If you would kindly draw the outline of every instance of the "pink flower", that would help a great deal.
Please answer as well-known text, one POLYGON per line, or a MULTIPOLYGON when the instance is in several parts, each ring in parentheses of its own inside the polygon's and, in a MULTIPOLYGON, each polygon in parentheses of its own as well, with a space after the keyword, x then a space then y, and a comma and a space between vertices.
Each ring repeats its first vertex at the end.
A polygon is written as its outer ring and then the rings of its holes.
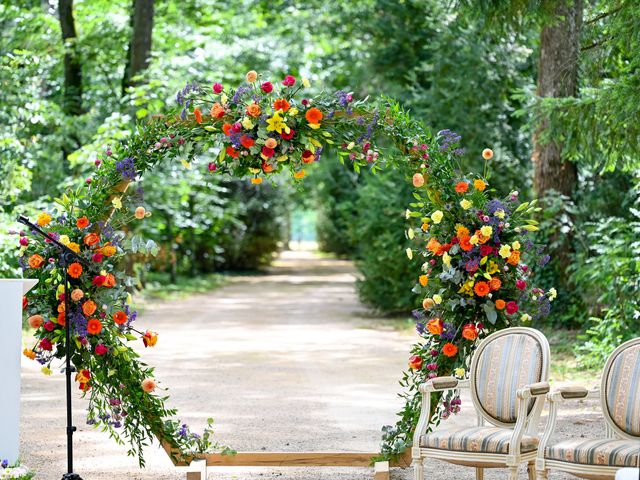
POLYGON ((294 77, 291 75, 287 75, 283 81, 282 84, 285 86, 290 87, 295 85, 296 81, 295 77, 294 77))
POLYGON ((261 86, 262 91, 266 93, 270 93, 273 91, 273 87, 272 83, 267 81, 267 82, 262 83, 261 86))
POLYGON ((219 94, 223 91, 223 85, 219 83, 215 83, 212 88, 214 93, 219 94))
POLYGON ((141 385, 143 390, 147 393, 150 393, 154 391, 157 385, 155 381, 151 378, 147 378, 143 380, 141 385))
POLYGON ((101 253, 97 253, 92 256, 92 261, 96 263, 100 263, 103 261, 104 255, 101 253))
POLYGON ((215 172, 217 170, 217 166, 214 162, 210 162, 208 165, 208 168, 209 172, 215 172))
POLYGON ((89 186, 92 182, 92 178, 88 178, 85 181, 89 186))
POLYGON ((54 330, 55 326, 55 325, 53 322, 49 321, 47 321, 43 326, 46 330, 50 332, 54 330))
POLYGON ((489 255, 493 252, 493 248, 491 246, 485 245, 481 245, 480 250, 480 255, 483 257, 485 257, 489 255))
POLYGON ((526 287, 526 282, 523 280, 517 280, 516 283, 516 288, 520 290, 524 290, 526 287))
POLYGON ((518 313, 519 308, 516 302, 512 301, 511 301, 506 304, 506 310, 507 314, 511 315, 516 313, 517 311, 518 313))
POLYGON ((95 348, 95 353, 98 355, 104 355, 108 352, 108 348, 105 345, 101 344, 97 344, 95 348))
POLYGON ((45 338, 41 340, 39 345, 43 350, 50 351, 52 350, 52 345, 51 341, 47 338, 45 338))
POLYGON ((96 167, 99 167, 101 164, 102 163, 100 159, 98 159, 100 158, 96 159, 94 163, 96 167))
POLYGON ((28 246, 29 242, 29 241, 27 237, 21 237, 19 241, 19 242, 21 246, 28 246))

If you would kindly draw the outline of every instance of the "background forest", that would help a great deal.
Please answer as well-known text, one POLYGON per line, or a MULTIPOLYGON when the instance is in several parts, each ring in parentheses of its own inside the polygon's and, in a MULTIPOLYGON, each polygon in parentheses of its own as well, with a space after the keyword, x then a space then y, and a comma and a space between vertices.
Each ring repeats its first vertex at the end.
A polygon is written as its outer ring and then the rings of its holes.
MULTIPOLYGON (((104 144, 130 135, 135 124, 164 109, 186 82, 238 84, 248 70, 308 77, 316 90, 346 90, 360 97, 384 94, 396 99, 433 130, 449 129, 462 135, 465 168, 480 168, 482 148, 491 147, 496 153, 492 184, 504 193, 515 184, 524 198, 541 197, 545 206, 539 234, 551 247, 552 260, 538 284, 558 288, 560 297, 546 327, 580 330, 577 352, 584 366, 596 366, 615 346, 640 332, 640 143, 640 5, 632 0, 489 1, 389 0, 226 1, 194 0, 1 0, 0 17, 0 276, 17 273, 16 238, 8 235, 17 212, 33 215, 67 190, 85 181, 104 144)), ((290 238, 292 219, 304 211, 317 212, 317 238, 323 251, 354 259, 362 275, 357 287, 362 300, 383 314, 411 312, 417 300, 411 290, 417 274, 404 255, 404 211, 411 198, 410 184, 397 172, 359 175, 326 154, 298 192, 283 183, 256 185, 207 174, 205 159, 197 166, 166 165, 144 178, 145 202, 154 214, 135 232, 158 243, 160 252, 148 268, 134 258, 128 268, 139 275, 140 286, 152 281, 169 284, 214 273, 254 269, 267 265, 290 238)))

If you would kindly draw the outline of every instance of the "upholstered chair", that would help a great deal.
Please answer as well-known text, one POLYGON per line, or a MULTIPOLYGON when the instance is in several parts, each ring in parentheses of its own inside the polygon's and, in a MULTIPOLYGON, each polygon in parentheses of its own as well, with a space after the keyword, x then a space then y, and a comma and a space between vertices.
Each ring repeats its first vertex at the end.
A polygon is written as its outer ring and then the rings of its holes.
POLYGON ((640 337, 620 345, 612 354, 606 363, 603 371, 600 389, 590 390, 581 387, 561 388, 547 394, 550 404, 549 419, 540 443, 536 465, 539 479, 547 479, 549 469, 564 471, 582 478, 593 479, 614 479, 617 471, 625 467, 640 467, 640 337), (596 439, 576 438, 549 444, 556 422, 558 406, 564 399, 599 398, 606 425, 606 438, 596 439))
POLYGON ((535 461, 538 443, 538 424, 546 393, 550 392, 548 381, 550 352, 548 341, 541 332, 530 328, 517 327, 505 329, 490 335, 480 343, 472 357, 468 380, 459 380, 452 377, 436 377, 420 386, 422 397, 421 415, 414 435, 412 453, 416 480, 424 480, 425 459, 434 459, 476 468, 476 480, 483 480, 484 468, 507 468, 509 480, 516 479, 519 465, 527 464, 529 480, 535 478, 535 461), (431 392, 462 388, 470 388, 471 398, 477 414, 477 427, 435 430, 429 433, 431 392))

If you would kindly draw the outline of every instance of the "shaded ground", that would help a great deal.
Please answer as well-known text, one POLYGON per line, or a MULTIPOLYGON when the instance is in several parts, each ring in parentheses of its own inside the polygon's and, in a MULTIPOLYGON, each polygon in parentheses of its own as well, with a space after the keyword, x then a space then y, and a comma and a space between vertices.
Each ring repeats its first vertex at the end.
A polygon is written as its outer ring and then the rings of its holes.
MULTIPOLYGON (((405 366, 408 348, 415 338, 410 332, 391 328, 384 322, 371 318, 355 296, 353 267, 349 262, 315 257, 308 252, 286 252, 266 276, 237 277, 220 290, 176 301, 147 305, 137 325, 141 329, 151 328, 161 333, 157 348, 143 351, 144 358, 155 367, 158 378, 170 389, 171 405, 177 407, 183 420, 199 431, 210 416, 216 418, 218 438, 239 450, 290 451, 377 451, 381 425, 392 423, 401 403, 396 396, 399 376, 405 366)), ((40 480, 59 480, 65 470, 64 383, 61 374, 51 379, 43 376, 34 362, 23 363, 21 451, 24 463, 38 471, 40 480)), ((108 436, 85 425, 84 412, 85 400, 76 399, 76 469, 85 480, 142 479, 185 479, 185 475, 174 468, 164 453, 155 447, 146 450, 147 469, 138 470, 136 460, 126 456, 126 449, 115 444, 108 436)), ((313 468, 238 468, 213 470, 210 479, 372 479, 371 469, 313 468)), ((587 436, 602 435, 604 426, 592 403, 571 402, 561 418, 562 433, 587 436)), ((473 478, 471 469, 435 463, 427 469, 427 478, 473 478)), ((397 469, 392 476, 399 479, 412 479, 411 471, 397 469)), ((463 415, 449 422, 474 424, 474 417, 463 415)), ((487 479, 504 478, 503 470, 488 473, 487 479)), ((463 412, 470 412, 468 399, 463 412)), ((571 478, 556 474, 553 479, 571 478)))

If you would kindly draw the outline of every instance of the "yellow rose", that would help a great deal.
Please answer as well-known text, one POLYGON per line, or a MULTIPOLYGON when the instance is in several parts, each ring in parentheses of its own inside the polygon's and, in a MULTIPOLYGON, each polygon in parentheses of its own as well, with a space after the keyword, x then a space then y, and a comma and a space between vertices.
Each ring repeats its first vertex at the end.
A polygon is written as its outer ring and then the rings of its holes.
POLYGON ((61 235, 58 240, 61 243, 66 246, 68 246, 70 242, 70 238, 66 235, 61 235))
POLYGON ((499 255, 503 258, 509 258, 511 254, 511 247, 508 245, 502 245, 499 251, 499 255))
POLYGON ((516 241, 511 244, 513 250, 519 250, 521 248, 521 244, 517 241, 516 241))
POLYGON ((465 369, 463 368, 456 368, 454 371, 455 376, 463 378, 465 374, 465 369))
POLYGON ((310 81, 306 78, 302 78, 302 83, 305 88, 310 88, 310 81))
POLYGON ((254 125, 248 117, 245 117, 242 121, 241 123, 244 129, 249 130, 253 129, 254 125))
POLYGON ((480 230, 483 236, 486 237, 490 237, 492 233, 492 227, 490 226, 482 226, 480 230))
POLYGON ((226 104, 228 101, 228 96, 226 94, 222 94, 221 99, 222 104, 226 104))
POLYGON ((503 209, 499 209, 495 211, 494 216, 500 219, 504 219, 505 215, 505 211, 503 209))
POLYGON ((478 237, 474 234, 470 239, 469 241, 472 245, 476 245, 480 242, 479 241, 478 237))
POLYGON ((447 267, 451 267, 451 256, 446 252, 445 251, 442 257, 443 264, 447 266, 447 267))
POLYGON ((436 294, 432 296, 434 303, 438 305, 442 303, 442 299, 441 295, 437 294, 436 294))
POLYGON ((80 245, 74 242, 71 242, 66 246, 70 249, 76 253, 79 253, 80 251, 80 245))
POLYGON ((434 212, 433 212, 431 216, 432 221, 436 224, 439 224, 441 221, 444 215, 442 211, 438 210, 434 212))
POLYGON ((290 108, 289 112, 288 110, 288 115, 290 116, 294 116, 298 114, 299 112, 299 110, 297 108, 293 107, 294 108, 290 108))
POLYGON ((472 202, 466 199, 464 199, 460 201, 460 205, 465 211, 473 206, 472 202))

